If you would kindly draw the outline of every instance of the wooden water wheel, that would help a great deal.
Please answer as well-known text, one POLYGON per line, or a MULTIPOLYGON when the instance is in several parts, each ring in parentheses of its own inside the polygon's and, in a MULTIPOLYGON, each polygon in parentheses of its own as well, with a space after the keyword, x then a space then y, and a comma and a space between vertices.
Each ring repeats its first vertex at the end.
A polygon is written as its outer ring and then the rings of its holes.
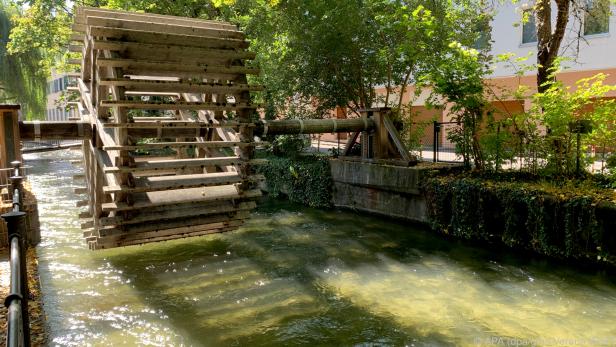
POLYGON ((136 13, 81 7, 76 14, 71 50, 82 54, 78 90, 80 97, 78 104, 81 119, 92 127, 92 138, 83 141, 85 178, 88 210, 79 216, 87 220, 81 225, 90 249, 99 249, 138 244, 234 230, 244 223, 260 194, 255 184, 260 178, 252 173, 253 132, 254 124, 251 120, 256 108, 251 102, 250 92, 263 90, 261 86, 248 85, 246 75, 259 73, 258 69, 246 66, 245 62, 254 58, 255 54, 246 50, 248 44, 243 33, 230 23, 150 14, 136 13))

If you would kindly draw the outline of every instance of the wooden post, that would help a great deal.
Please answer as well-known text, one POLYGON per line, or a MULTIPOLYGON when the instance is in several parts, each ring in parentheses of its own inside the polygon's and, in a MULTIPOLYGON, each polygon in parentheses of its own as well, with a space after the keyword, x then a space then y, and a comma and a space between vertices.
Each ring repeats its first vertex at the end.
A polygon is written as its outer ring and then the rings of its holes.
POLYGON ((9 168, 12 161, 21 161, 20 133, 18 123, 18 111, 21 107, 18 105, 0 105, 0 168, 9 168))
MULTIPOLYGON (((369 159, 372 157, 372 153, 370 143, 369 132, 365 130, 361 132, 361 136, 360 140, 361 146, 362 159, 369 159)), ((362 116, 362 118, 371 118, 372 116, 372 111, 366 110, 362 111, 360 111, 362 116)))

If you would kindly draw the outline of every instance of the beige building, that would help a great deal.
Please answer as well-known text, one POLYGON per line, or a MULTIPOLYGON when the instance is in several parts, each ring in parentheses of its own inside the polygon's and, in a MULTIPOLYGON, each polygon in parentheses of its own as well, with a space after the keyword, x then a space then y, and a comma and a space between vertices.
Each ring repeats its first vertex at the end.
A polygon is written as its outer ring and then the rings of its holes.
POLYGON ((53 70, 52 73, 47 82, 47 104, 45 116, 45 120, 50 121, 67 121, 71 117, 77 117, 77 111, 73 108, 67 107, 66 102, 62 101, 62 97, 69 86, 73 86, 76 85, 76 77, 74 77, 69 74, 60 74, 53 70))

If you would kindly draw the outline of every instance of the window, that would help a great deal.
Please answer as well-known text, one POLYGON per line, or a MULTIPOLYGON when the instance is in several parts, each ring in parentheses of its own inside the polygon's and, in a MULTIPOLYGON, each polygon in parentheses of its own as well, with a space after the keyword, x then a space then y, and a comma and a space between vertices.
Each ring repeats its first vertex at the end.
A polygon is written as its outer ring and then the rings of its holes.
POLYGON ((537 32, 535 22, 535 18, 533 10, 525 10, 523 13, 522 37, 522 44, 537 42, 537 32))
POLYGON ((477 38, 473 45, 473 48, 480 50, 489 48, 490 42, 491 30, 490 23, 486 21, 487 22, 481 22, 476 25, 477 38))
POLYGON ((609 20, 611 12, 610 9, 610 4, 609 0, 587 0, 584 16, 584 35, 595 35, 609 32, 609 20))

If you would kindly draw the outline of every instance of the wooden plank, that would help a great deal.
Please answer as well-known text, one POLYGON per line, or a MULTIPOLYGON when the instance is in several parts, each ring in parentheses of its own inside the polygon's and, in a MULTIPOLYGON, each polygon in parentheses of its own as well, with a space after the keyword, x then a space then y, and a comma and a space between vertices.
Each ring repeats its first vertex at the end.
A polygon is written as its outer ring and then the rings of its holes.
POLYGON ((76 207, 84 207, 89 205, 89 201, 87 200, 83 200, 81 201, 77 201, 76 203, 76 207))
POLYGON ((105 67, 120 67, 129 72, 135 69, 159 71, 171 71, 200 73, 206 73, 206 72, 232 75, 239 74, 259 75, 260 69, 251 67, 237 66, 232 66, 204 64, 181 64, 164 61, 137 59, 104 59, 102 58, 97 60, 97 65, 105 67))
POLYGON ((81 224, 81 229, 88 229, 93 228, 94 224, 94 222, 92 221, 88 221, 86 222, 81 224))
POLYGON ((124 218, 120 216, 112 217, 106 217, 100 218, 100 225, 105 226, 124 225, 150 222, 168 219, 174 219, 181 218, 202 216, 232 212, 250 210, 256 208, 256 203, 252 201, 247 202, 243 202, 235 206, 231 203, 218 205, 196 210, 192 208, 187 208, 179 210, 169 210, 160 212, 140 214, 129 218, 124 218))
POLYGON ((255 126, 251 123, 240 124, 242 123, 232 121, 221 123, 215 123, 196 121, 168 120, 157 120, 155 121, 144 121, 129 123, 103 123, 104 127, 109 128, 119 128, 142 129, 186 128, 192 129, 199 128, 235 128, 240 126, 255 126))
POLYGON ((236 84, 204 83, 197 83, 155 80, 144 80, 125 78, 118 78, 116 79, 101 79, 99 82, 100 85, 112 85, 125 87, 127 91, 167 92, 182 93, 186 92, 188 93, 231 94, 246 91, 252 92, 263 91, 264 87, 260 85, 236 84))
POLYGON ((190 218, 184 218, 180 220, 162 220, 156 223, 142 223, 120 227, 111 227, 99 229, 99 234, 103 237, 115 235, 122 235, 127 236, 131 234, 135 235, 139 233, 155 232, 160 233, 173 234, 178 233, 179 228, 184 228, 197 227, 214 223, 224 223, 232 220, 245 219, 251 214, 248 210, 237 211, 237 212, 217 214, 204 216, 198 216, 190 218))
POLYGON ((184 46, 206 48, 230 49, 245 48, 249 48, 249 44, 246 40, 232 39, 227 39, 211 37, 203 37, 192 35, 188 35, 164 33, 158 33, 146 31, 107 27, 100 27, 94 26, 90 28, 90 32, 93 37, 99 37, 111 38, 117 40, 130 42, 153 43, 159 44, 168 42, 178 46, 184 46))
POLYGON ((92 214, 88 211, 86 211, 79 213, 78 216, 79 219, 87 219, 92 218, 92 214))
POLYGON ((78 85, 80 92, 82 103, 86 108, 88 112, 92 117, 97 118, 98 118, 96 109, 92 103, 91 96, 89 89, 81 78, 78 78, 78 85))
POLYGON ((177 16, 148 13, 143 13, 106 9, 97 7, 81 6, 77 8, 77 15, 74 22, 78 23, 85 24, 87 16, 97 16, 111 18, 123 19, 139 21, 149 21, 158 23, 169 24, 189 25, 195 27, 221 29, 232 30, 238 30, 237 26, 231 23, 217 20, 210 20, 198 18, 193 18, 177 16))
POLYGON ((77 65, 81 65, 82 61, 81 59, 71 59, 73 58, 67 60, 68 64, 77 65))
POLYGON ((345 146, 344 151, 342 155, 345 156, 349 156, 352 149, 352 148, 356 142, 357 139, 360 133, 361 132, 354 132, 348 139, 345 146))
POLYGON ((169 142, 147 143, 128 146, 112 145, 103 147, 104 150, 127 150, 131 151, 136 150, 160 149, 169 148, 193 148, 191 147, 200 148, 225 148, 249 146, 253 146, 256 144, 249 142, 227 141, 209 141, 207 142, 169 142))
MULTIPOLYGON (((207 63, 212 61, 221 60, 255 59, 257 53, 248 51, 231 49, 221 49, 181 46, 176 46, 170 43, 157 44, 151 43, 128 42, 122 41, 113 41, 93 40, 93 49, 100 50, 121 51, 125 57, 130 57, 135 58, 139 57, 144 58, 155 56, 159 59, 172 62, 174 61, 178 62, 193 61, 199 63, 207 63)), ((82 52, 82 46, 76 46, 80 49, 74 52, 82 52)))
MULTIPOLYGON (((107 194, 123 192, 122 193, 148 192, 150 191, 175 190, 188 188, 227 185, 242 182, 242 178, 235 172, 223 172, 221 173, 211 173, 203 174, 181 175, 165 176, 143 177, 135 179, 135 187, 131 187, 123 185, 119 186, 107 186, 103 188, 103 192, 107 194)), ((252 176, 254 180, 261 178, 257 176, 252 176)))
POLYGON ((204 226, 176 229, 172 234, 167 236, 155 237, 132 240, 110 241, 106 238, 101 238, 89 244, 91 250, 96 250, 137 245, 147 243, 157 242, 177 239, 190 237, 201 236, 217 233, 221 233, 236 230, 243 222, 238 220, 237 224, 229 222, 229 227, 208 226, 204 226))
POLYGON ((83 53, 83 46, 79 45, 76 45, 73 44, 69 45, 69 52, 78 53, 83 53))
MULTIPOLYGON (((190 25, 185 25, 162 23, 155 22, 146 20, 142 21, 128 20, 113 18, 108 18, 97 16, 87 16, 86 24, 90 26, 111 27, 147 31, 159 33, 167 33, 205 37, 229 38, 234 39, 244 39, 245 35, 241 31, 198 27, 190 25)), ((80 31, 75 28, 72 29, 75 31, 80 31)))
POLYGON ((154 160, 136 163, 134 167, 108 167, 103 170, 107 173, 126 172, 132 172, 150 170, 158 170, 175 169, 175 170, 191 168, 204 168, 210 166, 220 166, 241 164, 242 160, 238 157, 219 157, 217 158, 205 158, 185 159, 163 160, 154 160))
POLYGON ((131 101, 129 100, 103 100, 99 103, 101 107, 124 107, 130 109, 161 110, 201 110, 224 111, 230 111, 244 109, 256 109, 261 106, 259 105, 246 102, 232 104, 228 103, 198 102, 186 102, 182 101, 170 102, 131 101))
POLYGON ((72 23, 71 29, 75 32, 81 33, 85 33, 87 31, 87 27, 85 24, 75 23, 73 25, 72 23))
POLYGON ((383 115, 383 123, 396 147, 403 160, 407 161, 411 161, 412 159, 408 151, 402 142, 401 138, 398 132, 390 118, 386 115, 383 115))
POLYGON ((174 116, 135 116, 131 119, 135 122, 141 122, 160 121, 164 121, 179 120, 174 116))
POLYGON ((92 135, 92 128, 89 123, 81 122, 64 121, 60 122, 52 121, 37 122, 28 121, 19 123, 19 129, 22 140, 33 140, 38 138, 45 140, 55 139, 66 140, 72 139, 79 140, 91 137, 92 135), (37 137, 36 135, 37 127, 40 132, 37 137))
POLYGON ((253 199, 261 196, 261 191, 257 189, 240 193, 235 186, 216 186, 212 187, 185 189, 178 191, 164 191, 150 192, 139 194, 133 194, 135 200, 134 204, 130 205, 126 203, 106 203, 102 204, 102 211, 130 211, 155 207, 166 206, 180 206, 189 204, 232 200, 253 199))
POLYGON ((80 187, 78 188, 74 188, 74 194, 86 194, 88 192, 88 188, 86 187, 80 187))
POLYGON ((83 43, 85 36, 83 33, 79 33, 75 32, 73 33, 71 33, 69 39, 72 42, 78 42, 83 43))

